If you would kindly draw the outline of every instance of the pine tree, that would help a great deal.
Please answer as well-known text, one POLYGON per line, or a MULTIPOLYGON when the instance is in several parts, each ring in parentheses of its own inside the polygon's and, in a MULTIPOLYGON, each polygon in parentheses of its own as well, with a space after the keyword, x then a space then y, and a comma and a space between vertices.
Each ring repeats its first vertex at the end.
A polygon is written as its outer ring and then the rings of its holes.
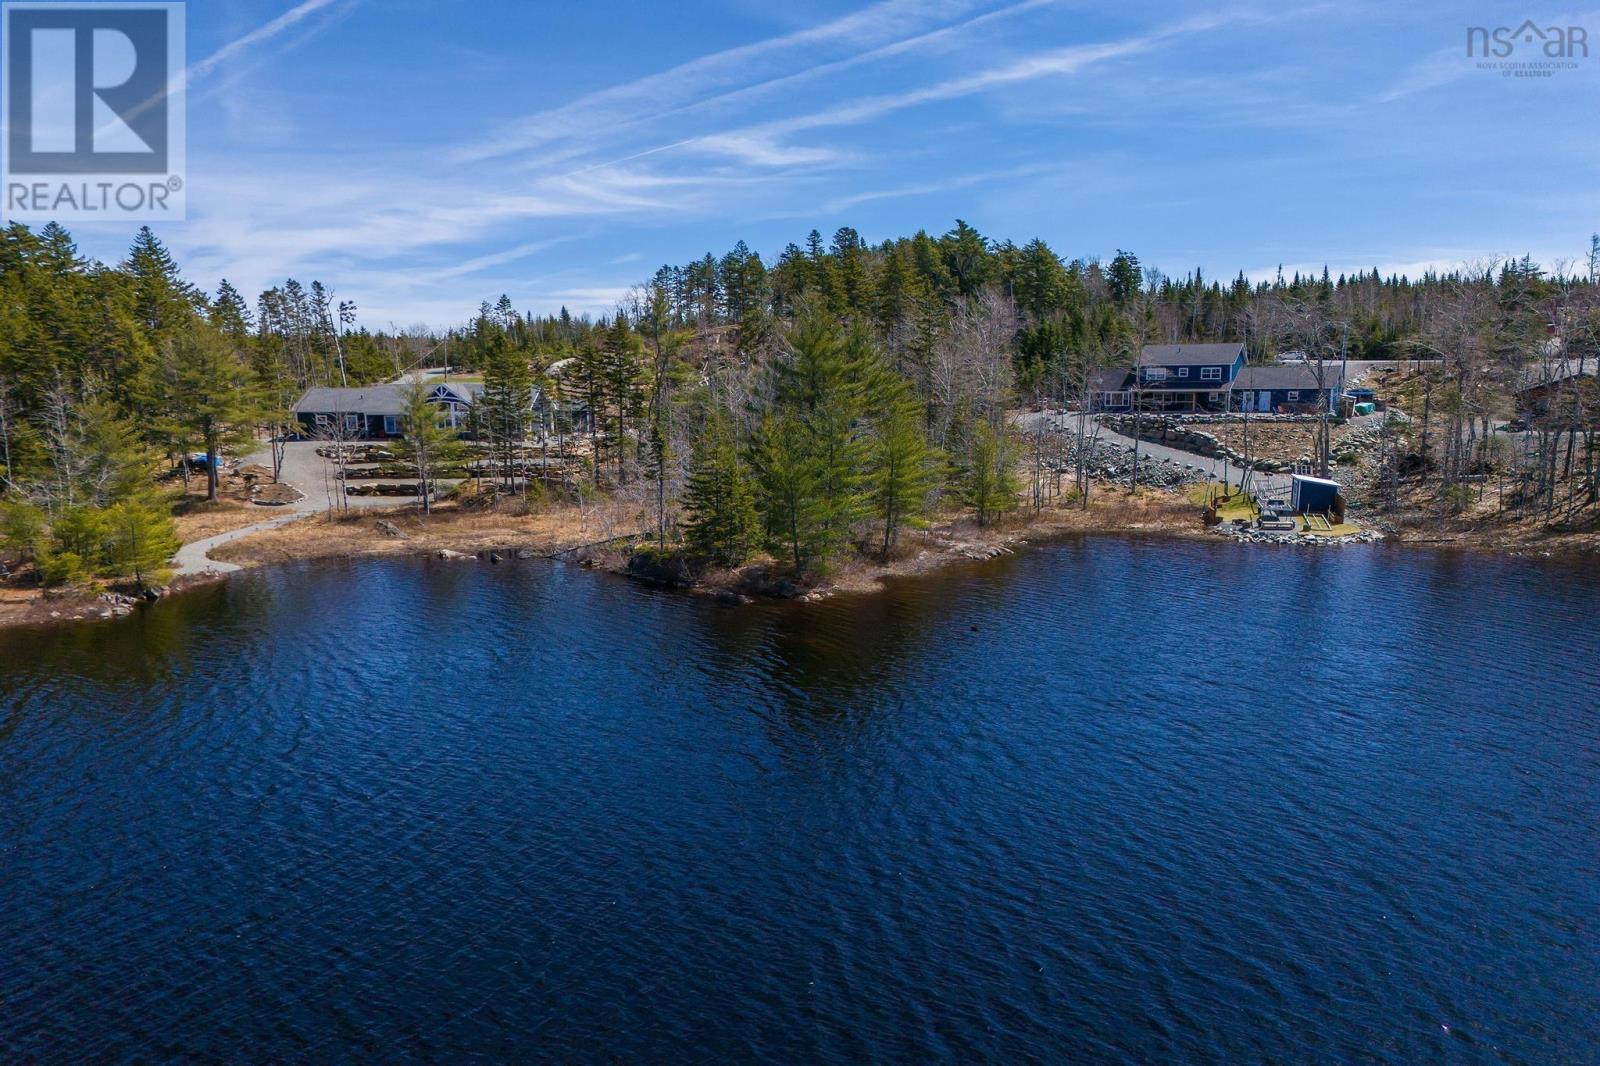
POLYGON ((212 302, 209 320, 223 334, 238 343, 242 343, 249 337, 253 325, 251 312, 248 304, 236 288, 224 278, 219 285, 216 296, 212 302))
POLYGON ((724 566, 737 566, 750 556, 760 539, 760 524, 754 491, 725 417, 715 413, 695 443, 684 496, 684 507, 690 517, 685 532, 686 541, 693 552, 724 566))
POLYGON ((456 428, 448 424, 444 409, 430 400, 431 390, 422 380, 415 380, 405 390, 403 398, 401 451, 416 471, 424 515, 431 515, 432 490, 440 468, 461 460, 465 451, 456 428))
POLYGON ((224 448, 241 447, 250 443, 254 422, 263 410, 257 393, 252 389, 249 372, 236 346, 206 323, 191 317, 189 324, 166 343, 157 387, 162 419, 182 441, 201 444, 207 456, 207 501, 217 500, 219 461, 224 448))
POLYGON ((576 395, 587 409, 591 442, 591 476, 597 486, 600 478, 604 451, 607 444, 605 434, 612 421, 606 416, 607 366, 604 354, 591 339, 586 339, 580 346, 574 359, 572 378, 576 395))
POLYGON ((124 267, 133 280, 135 313, 141 326, 150 334, 153 343, 159 344, 182 330, 203 300, 195 287, 183 279, 172 256, 147 225, 137 232, 124 267))
POLYGON ((25 562, 33 560, 45 545, 48 526, 46 516, 41 509, 21 499, 0 499, 0 551, 8 552, 25 562))
POLYGON ((509 489, 514 484, 520 451, 531 427, 533 382, 532 370, 526 355, 513 347, 502 329, 490 320, 484 319, 479 322, 480 333, 487 337, 483 359, 484 389, 479 404, 492 451, 497 455, 505 486, 509 489))
POLYGON ((986 421, 982 421, 975 427, 963 479, 964 498, 980 525, 990 525, 1014 506, 1020 488, 1015 473, 1016 459, 1015 444, 1003 428, 997 428, 986 421))
POLYGON ((1138 258, 1132 254, 1119 249, 1112 261, 1106 277, 1112 300, 1117 306, 1122 307, 1139 295, 1143 284, 1143 279, 1138 258))
POLYGON ((926 441, 922 406, 902 379, 892 378, 881 386, 875 399, 876 414, 868 452, 870 497, 874 515, 884 525, 880 551, 886 556, 892 551, 903 528, 924 524, 923 516, 929 495, 937 483, 936 454, 926 441))
POLYGON ((838 328, 819 316, 809 316, 798 324, 789 336, 788 357, 773 366, 775 406, 793 415, 802 429, 816 480, 822 524, 818 553, 826 559, 848 541, 853 525, 866 514, 864 418, 866 396, 877 383, 882 370, 861 333, 842 334, 838 328))
POLYGON ((106 511, 107 536, 105 567, 113 575, 133 578, 140 585, 158 584, 167 572, 167 563, 180 546, 171 515, 147 492, 118 502, 106 511))
POLYGON ((756 476, 759 509, 763 520, 766 543, 776 556, 789 558, 796 573, 803 573, 815 562, 825 562, 829 544, 829 515, 823 495, 823 486, 809 431, 794 413, 769 414, 755 433, 750 450, 750 462, 756 476))
POLYGON ((78 457, 73 465, 80 482, 73 497, 99 507, 106 507, 117 501, 131 499, 149 488, 151 463, 135 424, 121 417, 116 407, 108 400, 96 398, 80 404, 75 414, 78 457))
POLYGON ((606 406, 611 428, 608 435, 615 445, 618 484, 625 484, 628 426, 642 417, 645 400, 644 382, 645 378, 640 341, 623 314, 618 313, 605 334, 601 349, 606 406))
POLYGON ((957 218, 955 227, 940 238, 939 247, 943 261, 951 276, 958 294, 963 297, 973 295, 989 281, 993 271, 993 261, 988 242, 979 232, 963 220, 957 218))

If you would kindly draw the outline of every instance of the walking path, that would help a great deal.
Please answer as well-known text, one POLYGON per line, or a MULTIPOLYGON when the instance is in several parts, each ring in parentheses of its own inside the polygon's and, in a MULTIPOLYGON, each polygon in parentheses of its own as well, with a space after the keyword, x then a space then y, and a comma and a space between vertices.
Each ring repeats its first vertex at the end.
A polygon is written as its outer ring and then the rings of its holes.
MULTIPOLYGON (((1096 415, 1086 420, 1085 432, 1106 443, 1131 450, 1137 447, 1141 464, 1148 460, 1163 460, 1202 471, 1210 480, 1238 486, 1245 473, 1244 468, 1221 457, 1207 457, 1194 452, 1147 441, 1137 441, 1106 426, 1096 415)), ((1274 475, 1257 470, 1252 476, 1252 492, 1274 497, 1286 495, 1288 491, 1288 475, 1274 475)), ((1077 433, 1081 417, 1074 412, 1047 412, 1025 417, 1023 424, 1031 427, 1034 419, 1047 419, 1047 425, 1058 426, 1077 433)))
MULTIPOLYGON (((325 510, 328 505, 322 459, 316 455, 316 442, 289 442, 285 449, 281 481, 300 492, 302 497, 294 503, 271 509, 270 516, 259 522, 183 545, 174 558, 174 575, 179 577, 207 573, 229 573, 241 569, 238 565, 211 559, 208 552, 222 545, 282 526, 325 510)), ((402 506, 405 501, 390 497, 349 497, 347 506, 365 508, 402 506)), ((264 448, 245 457, 242 462, 270 466, 272 459, 269 449, 264 448)))
MULTIPOLYGON (((1164 459, 1175 464, 1197 468, 1213 480, 1220 481, 1227 477, 1236 485, 1242 469, 1224 459, 1206 457, 1193 452, 1145 441, 1136 444, 1141 459, 1164 459)), ((1097 416, 1091 416, 1085 421, 1084 432, 1106 443, 1129 449, 1136 447, 1135 440, 1113 430, 1101 422, 1097 416)), ((1047 425, 1066 429, 1075 433, 1079 430, 1080 416, 1071 412, 1046 412, 1042 414, 1027 416, 1023 424, 1030 428, 1034 419, 1047 419, 1047 425)))
POLYGON ((241 569, 238 565, 211 559, 208 553, 217 547, 264 531, 282 526, 320 511, 307 497, 293 504, 286 505, 280 512, 261 522, 182 545, 174 558, 173 574, 178 577, 206 573, 230 573, 241 569))

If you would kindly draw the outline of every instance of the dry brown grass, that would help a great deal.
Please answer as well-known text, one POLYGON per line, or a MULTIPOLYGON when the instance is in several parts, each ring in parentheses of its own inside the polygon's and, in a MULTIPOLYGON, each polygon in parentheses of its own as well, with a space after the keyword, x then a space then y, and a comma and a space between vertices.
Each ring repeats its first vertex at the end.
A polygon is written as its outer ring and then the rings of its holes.
POLYGON ((1202 535, 1201 509, 1173 494, 1144 488, 1131 497, 1125 488, 1097 483, 1091 491, 1087 508, 1073 501, 1036 512, 1030 507, 1021 507, 995 526, 981 527, 967 517, 954 517, 905 538, 895 558, 885 563, 867 559, 855 559, 829 578, 826 589, 835 592, 866 592, 878 588, 884 578, 929 573, 970 558, 962 549, 1006 549, 1031 542, 1082 533, 1156 533, 1175 536, 1202 535))
MULTIPOLYGON (((1319 425, 1315 423, 1265 423, 1252 420, 1248 428, 1248 452, 1254 459, 1287 462, 1314 455, 1319 425)), ((1242 420, 1203 427, 1226 445, 1243 454, 1246 450, 1245 425, 1242 420)), ((1336 456, 1342 451, 1341 442, 1360 427, 1350 423, 1330 426, 1330 452, 1336 456)))
POLYGON ((226 499, 211 503, 205 501, 202 495, 177 496, 173 503, 174 523, 179 540, 188 543, 262 521, 273 516, 276 509, 257 506, 226 499))
POLYGON ((1402 487, 1398 508, 1382 516, 1410 543, 1441 544, 1472 549, 1514 553, 1585 554, 1600 553, 1600 505, 1587 507, 1554 524, 1541 515, 1523 516, 1501 512, 1497 495, 1492 491, 1459 513, 1443 504, 1432 489, 1411 484, 1402 487))
POLYGON ((443 503, 427 518, 414 508, 352 510, 341 514, 314 516, 225 545, 212 553, 213 558, 246 566, 283 562, 294 559, 413 554, 444 549, 468 553, 499 548, 523 548, 546 553, 640 533, 648 524, 635 505, 605 501, 581 508, 566 503, 525 511, 520 505, 480 511, 443 503), (379 522, 393 525, 402 535, 392 537, 381 530, 379 522))

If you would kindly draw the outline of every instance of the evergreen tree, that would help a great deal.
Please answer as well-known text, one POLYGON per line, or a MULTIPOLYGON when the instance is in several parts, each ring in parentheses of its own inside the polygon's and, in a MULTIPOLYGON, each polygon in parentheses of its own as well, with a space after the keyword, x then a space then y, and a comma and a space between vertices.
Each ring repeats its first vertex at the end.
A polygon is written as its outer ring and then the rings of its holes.
POLYGON ((879 380, 880 369, 869 346, 859 331, 846 335, 822 317, 813 315, 801 321, 790 334, 788 358, 775 364, 774 396, 778 409, 792 414, 802 429, 817 488, 822 527, 817 552, 826 559, 847 542, 854 523, 866 514, 865 473, 865 445, 862 426, 866 397, 879 380))
POLYGON ((433 488, 439 469, 461 460, 465 453, 457 428, 450 425, 442 406, 431 401, 431 390, 425 382, 416 379, 405 389, 403 399, 401 452, 416 471, 424 514, 431 515, 433 488))
POLYGON ((574 359, 572 376, 576 394, 587 409, 591 442, 591 476, 597 485, 600 479, 604 450, 608 444, 604 435, 613 422, 606 416, 607 368, 605 355, 592 339, 585 339, 579 347, 574 359))
POLYGON ((756 477, 759 509, 763 520, 766 544, 776 556, 789 559, 797 573, 804 573, 814 562, 823 561, 828 547, 830 515, 824 501, 823 488, 809 432, 794 413, 768 414, 758 429, 751 443, 750 462, 756 477))
POLYGON ((531 423, 533 382, 532 370, 526 355, 513 347, 502 329, 486 316, 479 323, 479 333, 487 338, 483 358, 484 389, 478 405, 492 451, 496 455, 505 486, 509 489, 514 484, 521 448, 528 435, 531 423))
POLYGON ((107 511, 105 517, 107 530, 105 567, 112 575, 132 578, 140 585, 158 584, 167 574, 167 563, 180 546, 171 514, 147 492, 116 502, 107 511))
POLYGON ((46 515, 40 508, 20 499, 0 498, 0 551, 10 553, 23 562, 32 561, 45 545, 48 523, 46 515))
POLYGON ((617 484, 625 484, 627 476, 626 466, 628 427, 642 417, 645 404, 645 374, 639 337, 632 329, 626 316, 618 312, 605 334, 601 349, 605 403, 610 424, 608 436, 613 443, 617 467, 617 484))
POLYGON ((921 525, 928 498, 938 480, 935 465, 936 455, 925 436, 922 406, 903 380, 894 378, 885 381, 876 395, 876 413, 869 451, 870 497, 874 514, 883 527, 881 550, 886 557, 895 546, 903 527, 921 525))
POLYGON ((939 245, 942 259, 954 282, 956 291, 961 296, 972 296, 989 281, 993 273, 993 260, 987 240, 963 220, 957 218, 955 227, 940 239, 939 245))
POLYGON ((725 415, 714 413, 695 443, 684 496, 684 505, 689 517, 685 532, 686 541, 693 552, 724 566, 737 566, 750 556, 760 540, 760 523, 753 486, 742 462, 725 415))
POLYGON ((210 321, 221 333, 237 343, 243 343, 251 334, 253 323, 250 309, 242 294, 224 278, 219 285, 216 296, 211 304, 210 321))
POLYGON ((79 478, 75 499, 103 508, 117 501, 132 499, 150 487, 151 462, 134 423, 121 417, 115 405, 106 399, 94 398, 82 403, 75 413, 77 459, 72 465, 79 478))
POLYGON ((251 384, 248 368, 234 344, 206 323, 191 317, 187 326, 166 343, 157 387, 162 417, 182 442, 199 444, 206 453, 207 501, 217 500, 219 462, 224 449, 249 445, 254 422, 261 413, 261 403, 251 384))
POLYGON ((1132 254, 1119 249, 1112 261, 1106 275, 1112 301, 1120 308, 1139 295, 1142 289, 1143 279, 1138 258, 1132 254))
POLYGON ((972 509, 979 525, 990 525, 1015 505, 1017 494, 1020 490, 1016 475, 1016 444, 1002 428, 998 428, 983 420, 975 428, 963 479, 964 501, 972 509))
POLYGON ((137 232, 124 267, 133 280, 135 313, 140 324, 157 346, 184 329, 199 307, 202 297, 194 286, 184 280, 172 256, 147 225, 137 232))

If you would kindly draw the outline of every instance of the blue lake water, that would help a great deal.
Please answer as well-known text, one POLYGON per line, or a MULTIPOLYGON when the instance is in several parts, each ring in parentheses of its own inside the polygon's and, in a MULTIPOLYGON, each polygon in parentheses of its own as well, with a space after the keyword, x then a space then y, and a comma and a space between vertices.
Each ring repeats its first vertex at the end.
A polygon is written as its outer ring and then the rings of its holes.
POLYGON ((124 622, 0 636, 0 1061, 523 1059, 659 1061, 1596 1062, 1600 1030, 1600 572, 1582 566, 1371 548, 1316 551, 1092 538, 824 604, 730 609, 554 564, 366 561, 273 568, 162 603, 124 622))

